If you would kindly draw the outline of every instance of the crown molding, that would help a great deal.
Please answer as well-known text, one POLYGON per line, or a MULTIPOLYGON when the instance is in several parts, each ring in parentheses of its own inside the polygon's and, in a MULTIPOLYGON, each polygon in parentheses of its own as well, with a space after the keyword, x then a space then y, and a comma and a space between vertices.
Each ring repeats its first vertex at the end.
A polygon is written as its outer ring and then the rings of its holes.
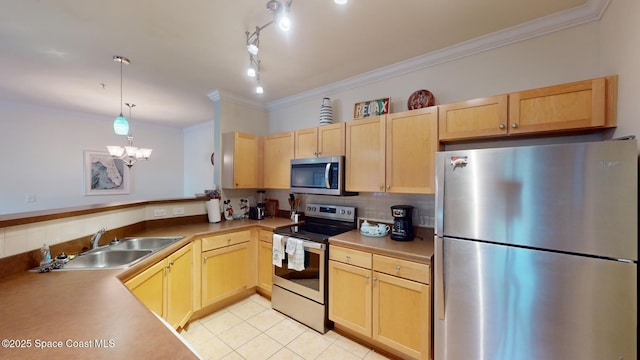
POLYGON ((612 0, 588 0, 585 4, 549 15, 499 31, 463 42, 416 57, 409 59, 321 87, 313 89, 294 95, 269 102, 266 107, 269 111, 336 93, 345 91, 360 87, 383 80, 437 65, 500 47, 505 46, 591 22, 600 20, 612 0))
POLYGON ((256 101, 249 100, 242 96, 231 93, 226 91, 222 92, 222 91, 218 89, 213 91, 207 95, 213 102, 221 101, 225 101, 256 109, 256 110, 267 111, 267 106, 263 103, 256 101))

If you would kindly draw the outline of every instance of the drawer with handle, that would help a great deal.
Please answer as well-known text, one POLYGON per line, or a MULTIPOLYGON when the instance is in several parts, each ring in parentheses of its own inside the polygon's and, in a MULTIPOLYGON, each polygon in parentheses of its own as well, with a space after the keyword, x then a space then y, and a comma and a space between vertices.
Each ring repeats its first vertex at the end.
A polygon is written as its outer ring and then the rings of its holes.
POLYGON ((250 230, 241 231, 206 237, 202 238, 202 252, 206 251, 219 248, 226 246, 233 245, 249 241, 251 237, 250 236, 250 230))
POLYGON ((330 260, 338 261, 341 262, 369 269, 371 269, 372 263, 372 258, 370 253, 360 251, 336 246, 329 246, 329 256, 330 260))
POLYGON ((259 232, 258 237, 259 235, 259 240, 271 243, 272 242, 273 232, 271 231, 260 229, 259 232))
POLYGON ((431 277, 429 265, 395 258, 374 254, 373 257, 373 270, 379 272, 419 282, 425 284, 430 284, 430 279, 431 277))

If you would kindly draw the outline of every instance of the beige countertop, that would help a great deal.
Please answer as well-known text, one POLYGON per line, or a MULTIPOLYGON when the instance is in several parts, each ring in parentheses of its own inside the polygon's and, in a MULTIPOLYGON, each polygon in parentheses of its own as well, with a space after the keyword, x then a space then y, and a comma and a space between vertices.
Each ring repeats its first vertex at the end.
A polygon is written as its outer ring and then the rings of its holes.
POLYGON ((337 245, 354 249, 366 251, 374 253, 427 264, 430 264, 434 253, 434 233, 432 228, 417 228, 416 235, 412 241, 396 241, 391 239, 390 236, 382 237, 371 237, 360 234, 359 230, 354 230, 329 238, 330 245, 337 245))
POLYGON ((258 226, 270 229, 292 223, 288 218, 269 218, 264 220, 233 220, 214 224, 204 223, 172 226, 143 230, 130 236, 158 236, 181 235, 185 238, 129 269, 119 270, 55 271, 43 274, 28 272, 13 275, 0 279, 0 336, 3 340, 3 345, 0 349, 0 359, 133 359, 154 358, 193 359, 197 358, 178 336, 132 295, 120 280, 133 272, 137 272, 167 255, 197 237, 210 233, 231 231, 258 226), (42 346, 60 346, 44 348, 42 346))

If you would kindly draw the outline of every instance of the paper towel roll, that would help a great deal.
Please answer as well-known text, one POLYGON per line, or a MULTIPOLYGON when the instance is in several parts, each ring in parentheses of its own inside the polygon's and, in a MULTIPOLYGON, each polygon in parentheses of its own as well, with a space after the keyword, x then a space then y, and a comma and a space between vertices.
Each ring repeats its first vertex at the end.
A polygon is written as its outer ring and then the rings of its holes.
POLYGON ((206 204, 209 222, 212 223, 216 223, 221 221, 220 199, 210 199, 206 204))

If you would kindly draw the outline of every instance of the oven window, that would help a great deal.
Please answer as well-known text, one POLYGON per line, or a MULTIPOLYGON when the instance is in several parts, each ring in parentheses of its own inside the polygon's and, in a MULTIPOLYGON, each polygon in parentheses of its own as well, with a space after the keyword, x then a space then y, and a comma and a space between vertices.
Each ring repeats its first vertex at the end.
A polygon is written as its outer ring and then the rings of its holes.
POLYGON ((288 255, 286 252, 283 260, 282 267, 275 266, 275 275, 304 287, 317 291, 320 291, 320 255, 316 253, 305 251, 305 256, 304 265, 305 269, 301 271, 291 270, 288 267, 288 255))

